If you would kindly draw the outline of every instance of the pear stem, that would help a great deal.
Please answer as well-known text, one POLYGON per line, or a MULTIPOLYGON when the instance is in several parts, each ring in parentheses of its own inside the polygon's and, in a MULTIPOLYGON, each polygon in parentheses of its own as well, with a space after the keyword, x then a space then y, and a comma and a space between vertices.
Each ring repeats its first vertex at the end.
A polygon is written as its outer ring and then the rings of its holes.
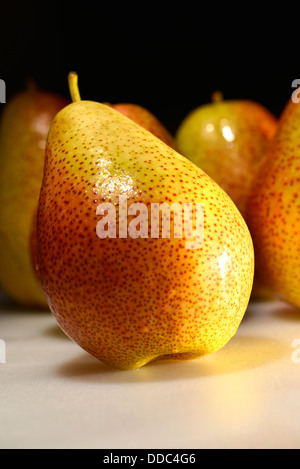
POLYGON ((221 91, 217 90, 212 93, 211 99, 213 103, 217 103, 223 101, 223 95, 221 91))
POLYGON ((78 76, 76 72, 72 71, 68 73, 68 81, 71 98, 73 102, 77 102, 82 100, 81 99, 78 86, 78 76))

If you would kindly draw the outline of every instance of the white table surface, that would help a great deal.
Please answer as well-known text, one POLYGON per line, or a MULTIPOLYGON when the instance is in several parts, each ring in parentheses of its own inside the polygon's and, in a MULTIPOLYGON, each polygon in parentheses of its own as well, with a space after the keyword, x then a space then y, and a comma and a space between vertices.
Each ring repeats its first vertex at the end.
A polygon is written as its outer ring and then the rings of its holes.
POLYGON ((281 448, 300 448, 300 367, 298 350, 292 346, 295 339, 300 339, 300 311, 280 302, 251 303, 236 335, 223 349, 205 358, 182 362, 160 361, 147 365, 139 370, 121 371, 106 366, 85 352, 62 333, 50 312, 23 311, 16 306, 8 304, 4 299, 0 307, 0 338, 6 343, 6 363, 0 363, 0 448, 13 449, 65 448, 106 449, 140 449, 281 448))

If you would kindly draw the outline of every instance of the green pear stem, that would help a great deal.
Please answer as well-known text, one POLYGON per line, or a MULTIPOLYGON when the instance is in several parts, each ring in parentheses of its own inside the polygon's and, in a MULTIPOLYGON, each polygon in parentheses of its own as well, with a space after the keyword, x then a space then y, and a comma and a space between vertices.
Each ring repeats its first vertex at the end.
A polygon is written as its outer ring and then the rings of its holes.
POLYGON ((81 99, 78 86, 78 76, 76 72, 72 71, 68 73, 68 81, 71 98, 73 102, 77 102, 82 100, 81 99))

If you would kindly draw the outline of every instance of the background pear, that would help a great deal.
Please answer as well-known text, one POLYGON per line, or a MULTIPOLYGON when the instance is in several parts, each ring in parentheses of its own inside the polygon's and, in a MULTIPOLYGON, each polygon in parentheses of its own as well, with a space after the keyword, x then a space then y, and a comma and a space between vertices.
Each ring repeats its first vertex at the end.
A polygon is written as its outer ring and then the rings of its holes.
POLYGON ((76 82, 77 74, 70 74, 70 85, 73 102, 58 113, 52 123, 47 143, 44 175, 37 215, 38 271, 51 311, 66 334, 88 352, 108 364, 125 369, 136 369, 158 358, 189 358, 214 352, 224 346, 236 332, 246 310, 253 282, 254 254, 250 233, 242 217, 230 198, 217 184, 198 167, 135 122, 109 106, 91 101, 81 101, 76 82), (177 239, 171 229, 170 238, 151 238, 150 228, 148 237, 119 237, 120 195, 124 196, 129 209, 135 201, 150 209, 151 203, 204 203, 204 242, 200 249, 186 249, 185 237, 177 239), (95 232, 100 218, 96 208, 103 202, 112 204, 116 212, 116 237, 99 238, 95 232))
POLYGON ((300 307, 300 172, 300 105, 290 100, 287 105, 280 119, 278 129, 273 139, 268 146, 264 155, 265 163, 254 186, 249 199, 247 214, 247 219, 253 238, 255 246, 257 275, 267 283, 280 297, 296 306, 300 307))
MULTIPOLYGON (((267 144, 273 136, 277 127, 277 118, 267 109, 258 103, 248 100, 223 100, 221 94, 216 92, 211 103, 198 107, 189 113, 178 128, 176 135, 176 140, 179 151, 211 176, 230 196, 244 217, 246 216, 245 212, 252 185, 257 177, 264 160, 264 150, 267 144)), ((252 294, 252 300, 269 300, 274 298, 273 294, 267 286, 255 276, 252 294)))
POLYGON ((43 91, 31 88, 16 95, 5 105, 1 119, 0 132, 0 255, 1 262, 0 275, 0 287, 15 301, 25 306, 46 307, 47 303, 44 294, 33 269, 31 258, 30 236, 33 224, 33 217, 37 207, 43 172, 46 139, 52 119, 60 109, 68 103, 63 97, 43 91))
POLYGON ((120 112, 151 132, 163 141, 168 145, 175 149, 176 149, 176 144, 175 140, 173 136, 155 115, 147 109, 137 104, 131 103, 120 103, 116 104, 111 104, 112 107, 120 112))
POLYGON ((243 215, 245 214, 245 209, 251 187, 257 176, 264 158, 264 149, 267 143, 273 136, 277 127, 277 120, 271 112, 258 103, 246 100, 223 100, 217 92, 213 97, 213 102, 199 107, 190 112, 180 125, 176 134, 176 139, 179 151, 206 172, 228 193, 243 215))

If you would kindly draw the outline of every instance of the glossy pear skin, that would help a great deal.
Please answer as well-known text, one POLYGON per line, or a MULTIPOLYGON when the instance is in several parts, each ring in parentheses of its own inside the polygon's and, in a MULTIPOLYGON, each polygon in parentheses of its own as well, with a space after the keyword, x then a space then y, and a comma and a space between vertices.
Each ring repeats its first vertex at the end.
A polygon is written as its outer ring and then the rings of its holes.
POLYGON ((253 238, 255 246, 257 275, 265 281, 280 297, 300 308, 300 129, 299 125, 300 119, 300 106, 291 101, 287 105, 280 119, 278 129, 265 154, 265 164, 254 187, 250 198, 247 219, 253 238))
POLYGON ((37 216, 38 264, 41 281, 51 310, 64 332, 85 350, 105 363, 123 369, 136 369, 159 357, 184 358, 212 353, 225 345, 235 333, 247 308, 253 280, 253 249, 252 240, 245 222, 232 202, 222 189, 195 165, 172 149, 148 131, 109 106, 89 101, 80 101, 71 104, 58 113, 51 126, 47 144, 45 169, 37 216), (96 213, 97 206, 103 202, 113 203, 118 213, 119 194, 126 195, 129 207, 133 202, 153 203, 194 202, 204 203, 205 215, 204 245, 199 249, 186 249, 185 240, 178 238, 131 238, 97 238, 96 226, 100 218, 96 213))
POLYGON ((0 132, 0 160, 1 164, 0 179, 0 257, 1 261, 0 278, 1 288, 15 301, 25 306, 36 307, 47 307, 47 303, 42 289, 34 272, 31 259, 30 239, 34 213, 37 208, 43 174, 46 140, 52 119, 67 102, 64 98, 51 93, 37 90, 26 90, 16 95, 5 105, 1 121, 0 132))
POLYGON ((273 136, 277 127, 277 120, 274 115, 258 103, 246 100, 225 100, 201 106, 190 112, 180 125, 176 134, 176 140, 179 151, 206 172, 228 193, 243 215, 244 215, 247 202, 253 181, 255 180, 263 162, 263 151, 267 143, 273 136))
POLYGON ((148 130, 159 138, 172 148, 176 149, 176 143, 174 138, 171 134, 154 114, 150 112, 150 111, 139 105, 131 103, 120 103, 111 105, 112 107, 131 119, 140 125, 148 130))

